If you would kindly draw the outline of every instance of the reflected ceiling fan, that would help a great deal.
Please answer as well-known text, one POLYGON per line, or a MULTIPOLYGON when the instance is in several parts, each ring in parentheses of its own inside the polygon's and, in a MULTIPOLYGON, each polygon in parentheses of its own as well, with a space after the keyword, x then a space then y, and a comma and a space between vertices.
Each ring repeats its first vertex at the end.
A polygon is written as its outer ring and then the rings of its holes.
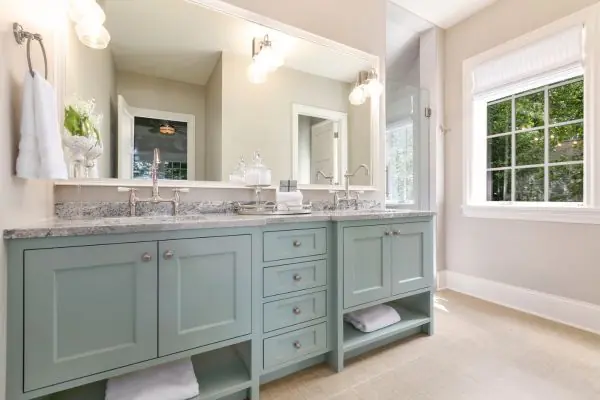
POLYGON ((165 120, 156 120, 157 124, 156 124, 150 128, 150 132, 153 133, 158 133, 165 136, 172 136, 176 134, 177 133, 177 129, 175 125, 169 121, 165 120))

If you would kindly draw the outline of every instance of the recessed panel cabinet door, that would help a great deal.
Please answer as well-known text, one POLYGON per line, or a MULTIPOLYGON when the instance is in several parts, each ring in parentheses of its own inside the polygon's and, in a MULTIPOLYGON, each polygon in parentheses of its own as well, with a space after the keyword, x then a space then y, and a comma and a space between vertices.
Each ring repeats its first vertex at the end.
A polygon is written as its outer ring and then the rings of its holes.
POLYGON ((390 237, 385 234, 391 229, 388 225, 351 227, 343 229, 343 268, 344 290, 344 307, 347 308, 385 298, 391 296, 390 245, 390 237))
POLYGON ((392 230, 393 234, 392 239, 392 272, 393 286, 392 291, 394 295, 400 294, 427 287, 432 286, 433 282, 433 252, 432 225, 429 223, 408 223, 404 224, 393 225, 392 230))
POLYGON ((251 275, 252 255, 250 234, 241 236, 216 237, 163 241, 159 242, 159 293, 159 352, 161 356, 187 350, 251 333, 251 275))
POLYGON ((25 250, 24 261, 24 390, 28 391, 139 362, 157 357, 157 242, 148 242, 33 250, 25 250))

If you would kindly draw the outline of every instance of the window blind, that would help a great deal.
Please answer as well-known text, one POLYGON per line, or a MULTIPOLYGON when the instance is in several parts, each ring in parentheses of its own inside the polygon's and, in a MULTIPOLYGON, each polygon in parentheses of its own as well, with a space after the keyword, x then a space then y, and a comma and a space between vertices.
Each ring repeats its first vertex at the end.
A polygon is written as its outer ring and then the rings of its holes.
POLYGON ((564 75, 564 79, 583 73, 583 25, 578 25, 567 30, 541 40, 482 63, 473 70, 473 95, 480 95, 492 92, 510 92, 509 87, 518 84, 520 89, 525 90, 553 82, 544 82, 539 80, 541 75, 555 75, 549 79, 556 81, 558 77, 564 75))

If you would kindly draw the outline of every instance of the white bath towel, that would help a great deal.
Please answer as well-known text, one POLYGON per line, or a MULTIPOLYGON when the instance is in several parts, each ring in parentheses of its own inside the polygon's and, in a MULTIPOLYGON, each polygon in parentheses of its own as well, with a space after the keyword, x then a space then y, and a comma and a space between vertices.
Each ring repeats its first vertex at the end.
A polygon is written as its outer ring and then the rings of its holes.
POLYGON ((195 397, 199 395, 199 389, 191 360, 188 358, 142 370, 114 378, 108 379, 105 400, 187 400, 195 397))
POLYGON ((54 89, 51 84, 42 77, 39 73, 35 72, 33 78, 28 71, 25 77, 23 100, 23 105, 21 127, 21 138, 19 146, 19 155, 17 161, 17 176, 29 179, 68 179, 68 173, 63 151, 58 121, 58 113, 54 89))
POLYGON ((279 189, 276 193, 276 203, 281 206, 282 210, 287 208, 291 209, 298 208, 302 208, 303 196, 302 192, 298 190, 293 192, 280 192, 279 189))
POLYGON ((401 318, 396 309, 388 305, 382 304, 346 314, 344 316, 344 320, 352 325, 357 329, 366 333, 375 331, 397 323, 401 321, 401 318))
POLYGON ((40 166, 38 143, 35 130, 35 122, 33 78, 29 72, 27 72, 24 80, 22 104, 19 150, 16 168, 17 176, 26 179, 37 179, 40 166))

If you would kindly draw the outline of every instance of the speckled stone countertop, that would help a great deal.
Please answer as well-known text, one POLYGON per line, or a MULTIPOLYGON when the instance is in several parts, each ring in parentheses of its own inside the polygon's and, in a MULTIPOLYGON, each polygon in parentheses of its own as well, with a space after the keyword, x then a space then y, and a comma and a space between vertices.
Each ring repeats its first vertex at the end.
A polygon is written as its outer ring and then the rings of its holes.
POLYGON ((305 215, 267 216, 244 216, 233 214, 204 214, 173 217, 131 217, 78 220, 72 220, 54 219, 27 227, 4 230, 4 239, 22 239, 113 234, 138 233, 179 230, 213 228, 225 228, 255 226, 260 226, 276 224, 328 221, 341 221, 419 217, 428 217, 434 215, 434 212, 424 211, 394 210, 344 210, 346 211, 322 212, 315 212, 305 215))

